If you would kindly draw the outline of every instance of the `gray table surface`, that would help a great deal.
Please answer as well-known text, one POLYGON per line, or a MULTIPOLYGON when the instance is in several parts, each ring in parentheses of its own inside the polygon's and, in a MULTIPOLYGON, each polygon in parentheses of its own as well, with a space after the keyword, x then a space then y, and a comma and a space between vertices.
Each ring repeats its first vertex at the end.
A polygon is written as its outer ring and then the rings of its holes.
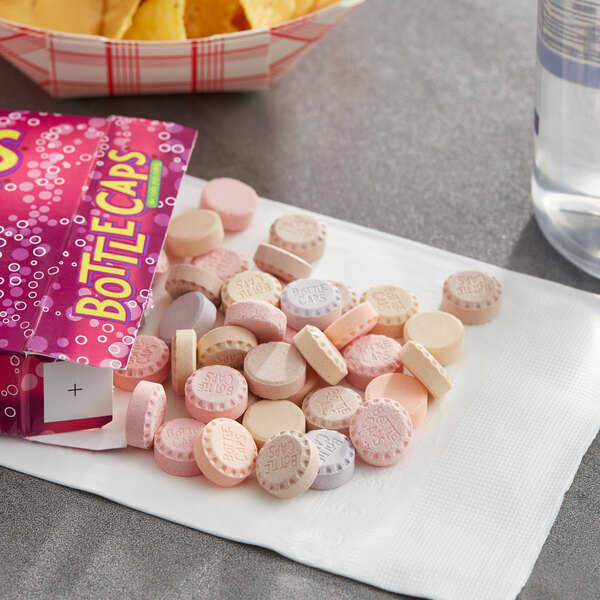
MULTIPOLYGON (((177 121, 200 130, 189 173, 206 179, 228 175, 248 182, 263 196, 290 203, 588 291, 600 293, 600 282, 577 270, 556 253, 544 239, 532 215, 530 193, 536 4, 533 0, 433 0, 427 1, 369 0, 326 37, 278 86, 268 92, 72 100, 53 100, 13 68, 0 60, 0 107, 94 115, 115 113, 177 121)), ((250 597, 273 598, 385 598, 393 594, 289 561, 267 550, 226 541, 117 505, 101 498, 0 468, 0 598, 33 598, 250 597)), ((599 498, 600 446, 598 437, 586 454, 520 599, 596 599, 600 593, 600 502, 599 498)))

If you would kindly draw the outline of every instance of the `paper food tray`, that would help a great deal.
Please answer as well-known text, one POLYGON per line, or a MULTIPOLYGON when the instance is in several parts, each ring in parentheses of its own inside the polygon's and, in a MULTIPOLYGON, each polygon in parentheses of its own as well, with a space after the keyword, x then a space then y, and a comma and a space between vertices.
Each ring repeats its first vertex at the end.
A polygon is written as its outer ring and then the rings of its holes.
POLYGON ((0 54, 54 97, 71 97, 252 90, 270 88, 313 46, 363 0, 342 0, 317 12, 271 28, 211 36, 207 38, 165 42, 112 40, 103 37, 50 31, 18 24, 0 18, 0 54))

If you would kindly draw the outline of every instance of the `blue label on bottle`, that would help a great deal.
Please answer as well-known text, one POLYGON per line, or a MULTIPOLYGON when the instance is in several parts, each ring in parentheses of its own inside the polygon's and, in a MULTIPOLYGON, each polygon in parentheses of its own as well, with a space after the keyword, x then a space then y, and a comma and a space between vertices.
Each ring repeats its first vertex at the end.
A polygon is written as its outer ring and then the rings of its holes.
POLYGON ((600 0, 539 0, 537 47, 538 58, 543 67, 556 76, 571 82, 597 88, 600 88, 600 0))

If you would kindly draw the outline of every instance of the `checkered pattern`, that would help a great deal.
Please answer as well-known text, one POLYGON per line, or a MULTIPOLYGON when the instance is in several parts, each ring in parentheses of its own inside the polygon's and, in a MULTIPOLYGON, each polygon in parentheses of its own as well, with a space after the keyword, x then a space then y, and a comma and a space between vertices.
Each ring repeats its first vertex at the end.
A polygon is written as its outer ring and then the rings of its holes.
POLYGON ((0 19, 0 54, 54 97, 101 96, 258 89, 271 87, 312 47, 354 7, 364 0, 342 0, 316 13, 267 30, 250 31, 201 39, 173 42, 142 42, 109 40, 104 38, 46 31, 14 24, 0 19))

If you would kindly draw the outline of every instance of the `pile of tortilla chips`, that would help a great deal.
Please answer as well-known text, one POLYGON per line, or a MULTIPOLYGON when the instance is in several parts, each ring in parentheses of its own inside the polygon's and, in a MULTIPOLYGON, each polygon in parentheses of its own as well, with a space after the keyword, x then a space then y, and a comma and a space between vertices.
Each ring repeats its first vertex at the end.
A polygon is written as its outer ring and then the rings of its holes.
POLYGON ((270 27, 317 10, 337 0, 0 0, 0 17, 13 21, 46 29, 76 33, 99 35, 115 39, 136 40, 182 40, 238 31, 270 27))

